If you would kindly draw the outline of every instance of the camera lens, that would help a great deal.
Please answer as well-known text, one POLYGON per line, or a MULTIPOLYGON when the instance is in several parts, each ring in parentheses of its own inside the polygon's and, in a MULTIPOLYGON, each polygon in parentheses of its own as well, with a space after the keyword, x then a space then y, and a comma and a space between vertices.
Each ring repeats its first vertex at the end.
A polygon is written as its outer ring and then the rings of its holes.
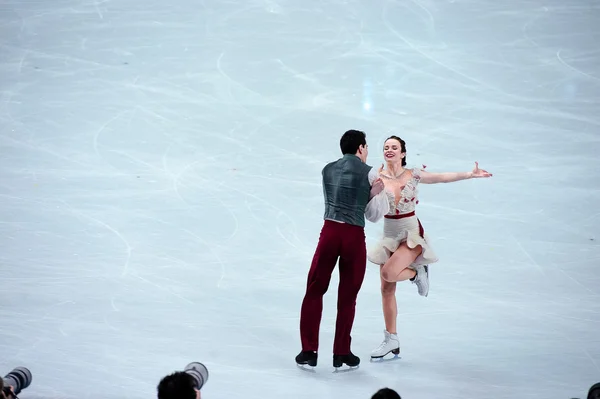
POLYGON ((193 377, 195 381, 196 389, 200 390, 203 386, 208 380, 209 375, 208 370, 204 364, 197 362, 192 362, 185 367, 184 372, 185 372, 193 377))
POLYGON ((31 384, 32 378, 32 374, 27 368, 23 367, 19 367, 14 369, 10 372, 3 378, 4 386, 7 387, 12 387, 15 395, 18 395, 22 390, 27 388, 31 384))

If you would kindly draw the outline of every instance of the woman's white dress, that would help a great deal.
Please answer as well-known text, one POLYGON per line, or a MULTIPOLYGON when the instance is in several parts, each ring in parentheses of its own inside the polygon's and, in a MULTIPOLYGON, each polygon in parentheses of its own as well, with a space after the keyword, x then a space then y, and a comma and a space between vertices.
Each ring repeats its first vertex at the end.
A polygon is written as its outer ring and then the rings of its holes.
POLYGON ((386 188, 372 200, 366 210, 365 216, 370 221, 374 222, 384 215, 383 237, 374 245, 368 249, 367 257, 370 262, 379 265, 383 265, 404 241, 411 249, 421 245, 422 251, 410 267, 415 269, 419 266, 429 265, 439 261, 429 242, 428 237, 415 213, 416 206, 418 202, 418 186, 421 178, 420 169, 414 168, 409 170, 412 174, 410 179, 402 189, 400 198, 397 205, 394 193, 386 188))

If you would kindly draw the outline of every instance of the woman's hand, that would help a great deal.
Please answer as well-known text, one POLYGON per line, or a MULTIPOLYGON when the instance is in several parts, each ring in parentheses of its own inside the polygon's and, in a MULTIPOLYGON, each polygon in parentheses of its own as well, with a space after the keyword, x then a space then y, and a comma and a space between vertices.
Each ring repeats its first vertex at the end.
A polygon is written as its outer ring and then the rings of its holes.
POLYGON ((492 177, 493 175, 485 170, 481 169, 479 169, 478 162, 475 162, 475 167, 471 173, 471 177, 474 178, 483 178, 492 177))

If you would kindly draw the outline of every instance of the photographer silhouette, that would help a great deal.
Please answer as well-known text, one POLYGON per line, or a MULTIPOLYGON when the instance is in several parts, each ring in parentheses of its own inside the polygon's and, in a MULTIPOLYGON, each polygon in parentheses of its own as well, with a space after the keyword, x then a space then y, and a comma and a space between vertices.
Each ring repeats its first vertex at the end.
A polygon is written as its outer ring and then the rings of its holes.
POLYGON ((157 387, 158 399, 201 399, 200 391, 208 379, 208 370, 202 363, 194 362, 187 365, 183 371, 177 371, 162 378, 157 387))
POLYGON ((600 399, 600 383, 597 383, 593 385, 589 390, 587 399, 600 399))

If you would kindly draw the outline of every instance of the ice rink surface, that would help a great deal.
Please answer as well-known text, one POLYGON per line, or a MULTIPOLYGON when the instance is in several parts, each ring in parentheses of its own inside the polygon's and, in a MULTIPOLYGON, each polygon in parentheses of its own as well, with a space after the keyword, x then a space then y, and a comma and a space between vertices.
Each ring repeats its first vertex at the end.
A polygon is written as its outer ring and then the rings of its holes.
MULTIPOLYGON (((584 396, 591 385, 600 380, 600 34, 600 5, 595 1, 453 0, 346 1, 252 0, 245 1, 57 0, 52 2, 6 0, 0 6, 0 374, 20 365, 29 367, 35 378, 20 399, 145 399, 154 397, 159 378, 196 360, 205 363, 211 372, 203 398, 368 398, 382 386, 394 388, 406 399, 481 398, 565 399, 584 396), (382 141, 392 133, 406 139, 409 166, 427 165, 429 171, 470 171, 477 160, 494 178, 421 187, 418 214, 441 261, 431 267, 430 297, 419 297, 414 284, 402 283, 398 288, 401 360, 369 363, 369 354, 383 339, 378 270, 370 263, 358 301, 352 349, 363 361, 353 373, 332 373, 331 357, 338 276, 336 272, 325 300, 319 364, 314 374, 297 368, 299 310, 307 273, 322 223, 321 167, 340 156, 339 137, 350 128, 367 132, 370 165, 380 166, 382 141)), ((382 232, 382 223, 366 225, 369 246, 382 232)))

